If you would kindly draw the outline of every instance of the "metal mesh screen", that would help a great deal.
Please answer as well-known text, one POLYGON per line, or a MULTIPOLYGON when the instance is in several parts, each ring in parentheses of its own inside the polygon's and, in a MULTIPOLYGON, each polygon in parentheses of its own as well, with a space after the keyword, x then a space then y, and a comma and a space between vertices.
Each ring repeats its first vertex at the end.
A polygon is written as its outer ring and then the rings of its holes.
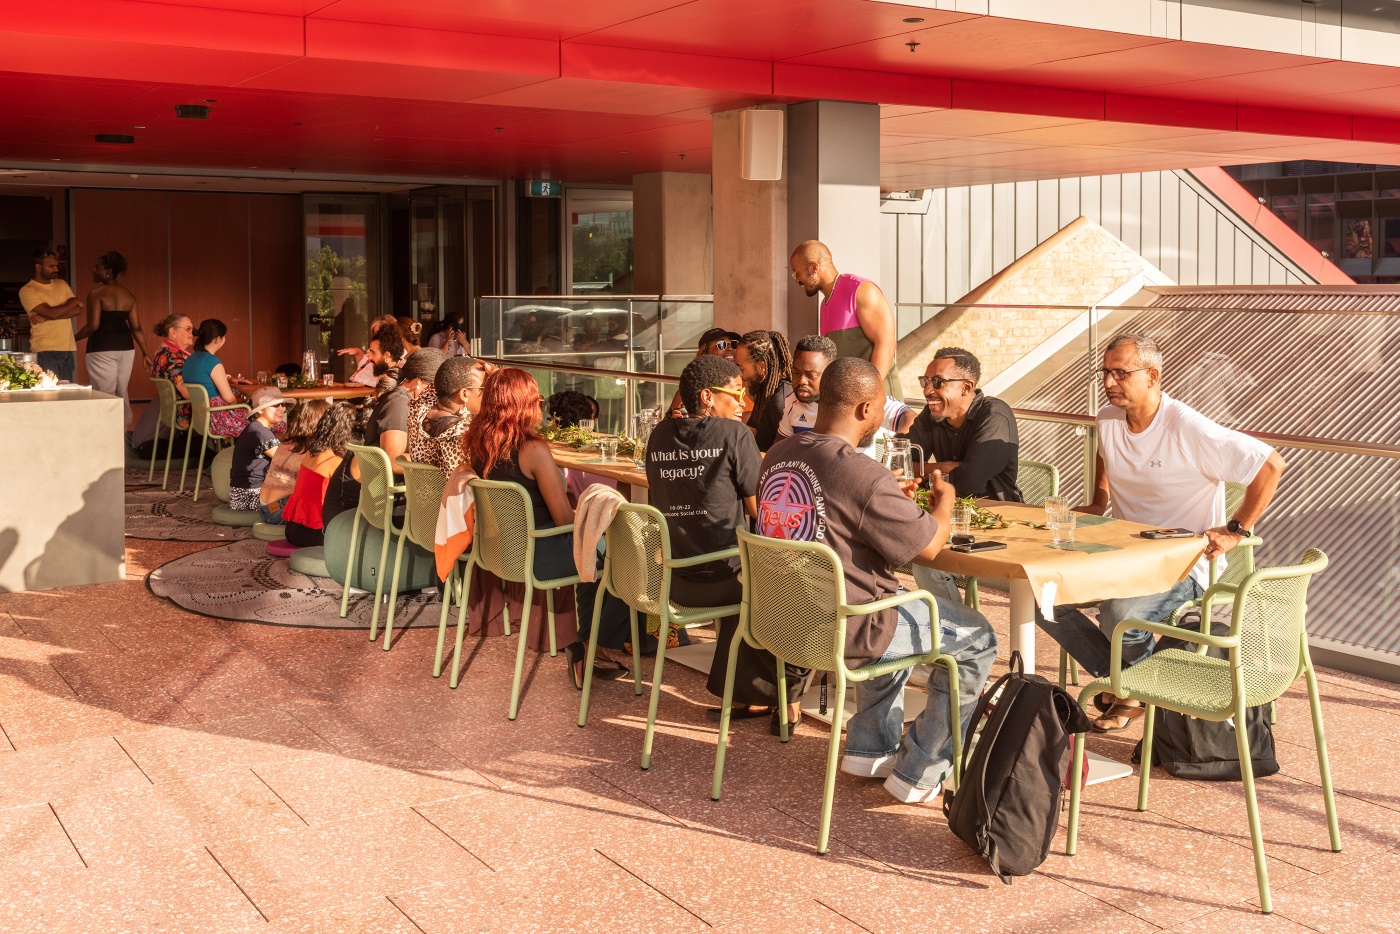
POLYGON ((628 605, 648 615, 658 615, 660 611, 660 593, 664 569, 662 563, 661 526, 654 515, 646 511, 621 507, 606 532, 611 591, 628 605))
POLYGON ((1018 461, 1017 484, 1025 503, 1033 505, 1043 505, 1046 498, 1059 494, 1059 477, 1057 468, 1050 464, 1032 460, 1022 459, 1018 461))
POLYGON ((193 383, 187 383, 186 387, 188 392, 191 409, 191 430, 203 434, 207 432, 210 403, 207 390, 203 386, 193 383))
POLYGON ((348 448, 354 455, 359 467, 361 484, 360 503, 361 514, 375 527, 383 530, 390 521, 386 517, 392 514, 392 470, 387 456, 380 448, 349 444, 348 448))
POLYGON ((173 421, 177 402, 177 395, 173 384, 169 379, 152 378, 151 382, 155 385, 160 408, 161 418, 167 422, 173 421))
POLYGON ((447 476, 434 465, 409 463, 405 465, 406 506, 405 531, 410 541, 429 551, 434 549, 437 520, 447 476))
MULTIPOLYGON (((1242 613, 1240 655, 1250 705, 1267 702, 1282 694, 1297 677, 1301 662, 1301 641, 1305 633, 1306 596, 1312 574, 1300 569, 1288 577, 1256 581, 1243 595, 1245 603, 1242 613)), ((1311 548, 1304 556, 1304 564, 1322 558, 1321 552, 1311 548)))
POLYGON ((530 521, 529 502, 524 488, 516 484, 473 480, 469 483, 473 489, 477 520, 474 543, 474 552, 477 562, 503 580, 523 583, 526 579, 530 521))
POLYGON ((825 549, 799 549, 783 542, 747 540, 741 551, 749 612, 749 628, 753 639, 784 661, 799 666, 828 671, 835 670, 837 664, 835 646, 839 600, 836 582, 842 571, 833 554, 825 549))

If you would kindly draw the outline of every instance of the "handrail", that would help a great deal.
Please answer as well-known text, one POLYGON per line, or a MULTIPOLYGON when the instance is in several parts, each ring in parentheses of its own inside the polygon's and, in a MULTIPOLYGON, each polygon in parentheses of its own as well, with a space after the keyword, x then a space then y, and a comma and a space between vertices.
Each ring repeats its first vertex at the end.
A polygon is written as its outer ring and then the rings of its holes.
MULTIPOLYGON (((1350 442, 1333 439, 1316 438, 1279 433, 1243 430, 1243 434, 1269 443, 1318 451, 1366 456, 1376 456, 1400 459, 1400 447, 1364 442, 1350 442)), ((1056 412, 1031 409, 1013 408, 1013 412, 1018 418, 1093 428, 1095 424, 1095 417, 1080 414, 1056 412)))
POLYGON ((492 358, 483 356, 478 359, 499 367, 544 369, 576 375, 673 383, 679 384, 679 376, 664 374, 582 367, 549 363, 536 363, 528 359, 517 358, 513 359, 492 358))
POLYGON ((1102 312, 1165 312, 1219 314, 1259 314, 1263 313, 1313 315, 1364 316, 1400 316, 1400 311, 1377 309, 1329 309, 1274 307, 1240 308, 1226 307, 1182 307, 1171 304, 1149 305, 1093 305, 988 303, 893 302, 892 308, 972 309, 985 308, 1001 310, 1033 310, 1056 309, 1083 311, 1096 310, 1102 312))

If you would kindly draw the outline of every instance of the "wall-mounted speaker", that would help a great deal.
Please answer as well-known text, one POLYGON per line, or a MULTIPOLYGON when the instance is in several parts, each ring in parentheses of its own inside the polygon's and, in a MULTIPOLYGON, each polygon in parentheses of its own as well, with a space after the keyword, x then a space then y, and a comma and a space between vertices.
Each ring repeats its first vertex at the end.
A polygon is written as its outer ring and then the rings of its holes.
POLYGON ((784 145, 784 111, 748 109, 741 112, 741 124, 740 143, 742 154, 741 178, 748 180, 761 180, 774 181, 781 180, 784 145))

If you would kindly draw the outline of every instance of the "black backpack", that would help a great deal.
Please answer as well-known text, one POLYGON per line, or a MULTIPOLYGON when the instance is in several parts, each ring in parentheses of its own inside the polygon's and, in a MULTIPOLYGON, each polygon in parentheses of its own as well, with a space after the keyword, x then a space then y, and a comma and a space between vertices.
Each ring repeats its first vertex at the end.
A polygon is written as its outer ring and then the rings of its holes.
POLYGON ((1058 826, 1063 792, 1072 752, 1070 735, 1088 730, 1091 722, 1070 695, 1041 676, 1026 675, 1020 653, 1012 653, 1011 670, 984 693, 970 722, 974 726, 982 721, 990 705, 992 711, 979 740, 964 747, 962 778, 956 793, 944 792, 944 812, 954 833, 986 860, 1003 883, 1010 884, 1013 877, 1032 873, 1045 859, 1058 826))
MULTIPOLYGON (((1189 779, 1223 781, 1241 781, 1241 774, 1235 726, 1232 721, 1206 721, 1157 707, 1154 717, 1152 765, 1162 766, 1172 776, 1189 779)), ((1280 772, 1267 704, 1246 709, 1246 721, 1249 735, 1253 774, 1256 779, 1280 772)), ((1197 644, 1168 638, 1161 641, 1157 648, 1180 648, 1190 651, 1196 649, 1197 644)), ((1228 635, 1229 627, 1223 623, 1212 621, 1212 635, 1228 635)), ((1219 658, 1228 658, 1228 650, 1211 647, 1206 654, 1219 658)), ((1140 764, 1142 745, 1140 741, 1134 748, 1132 761, 1140 764)), ((1199 615, 1195 614, 1195 621, 1191 628, 1199 628, 1199 615)), ((1189 617, 1177 625, 1186 627, 1189 617)))

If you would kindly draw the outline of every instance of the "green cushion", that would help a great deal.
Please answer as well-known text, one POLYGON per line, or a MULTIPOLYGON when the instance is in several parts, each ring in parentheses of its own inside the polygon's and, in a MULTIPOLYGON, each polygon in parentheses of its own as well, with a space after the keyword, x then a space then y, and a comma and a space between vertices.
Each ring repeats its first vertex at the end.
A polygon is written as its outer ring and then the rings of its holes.
POLYGON ((256 510, 246 511, 233 510, 224 502, 214 507, 212 514, 212 521, 217 524, 234 527, 252 527, 259 523, 259 514, 256 510))
POLYGON ((231 446, 219 452, 214 458, 210 466, 211 474, 211 484, 216 497, 223 502, 227 503, 230 498, 230 481, 233 456, 233 450, 231 446))
POLYGON ((324 558, 324 549, 320 546, 300 548, 289 557, 289 565, 292 571, 313 577, 330 578, 331 575, 324 558))
POLYGON ((253 525, 253 538, 268 542, 285 540, 285 526, 270 524, 259 521, 253 525))
MULTIPOLYGON (((351 529, 355 514, 355 510, 347 510, 334 518, 324 531, 324 559, 332 579, 344 585, 349 559, 351 529)), ((376 586, 377 569, 384 533, 361 520, 356 548, 357 560, 352 564, 357 569, 350 586, 373 592, 376 586)), ((400 593, 434 586, 437 582, 434 555, 409 542, 404 547, 400 570, 398 588, 400 593)), ((388 552, 388 562, 391 568, 399 536, 391 536, 388 552)))

